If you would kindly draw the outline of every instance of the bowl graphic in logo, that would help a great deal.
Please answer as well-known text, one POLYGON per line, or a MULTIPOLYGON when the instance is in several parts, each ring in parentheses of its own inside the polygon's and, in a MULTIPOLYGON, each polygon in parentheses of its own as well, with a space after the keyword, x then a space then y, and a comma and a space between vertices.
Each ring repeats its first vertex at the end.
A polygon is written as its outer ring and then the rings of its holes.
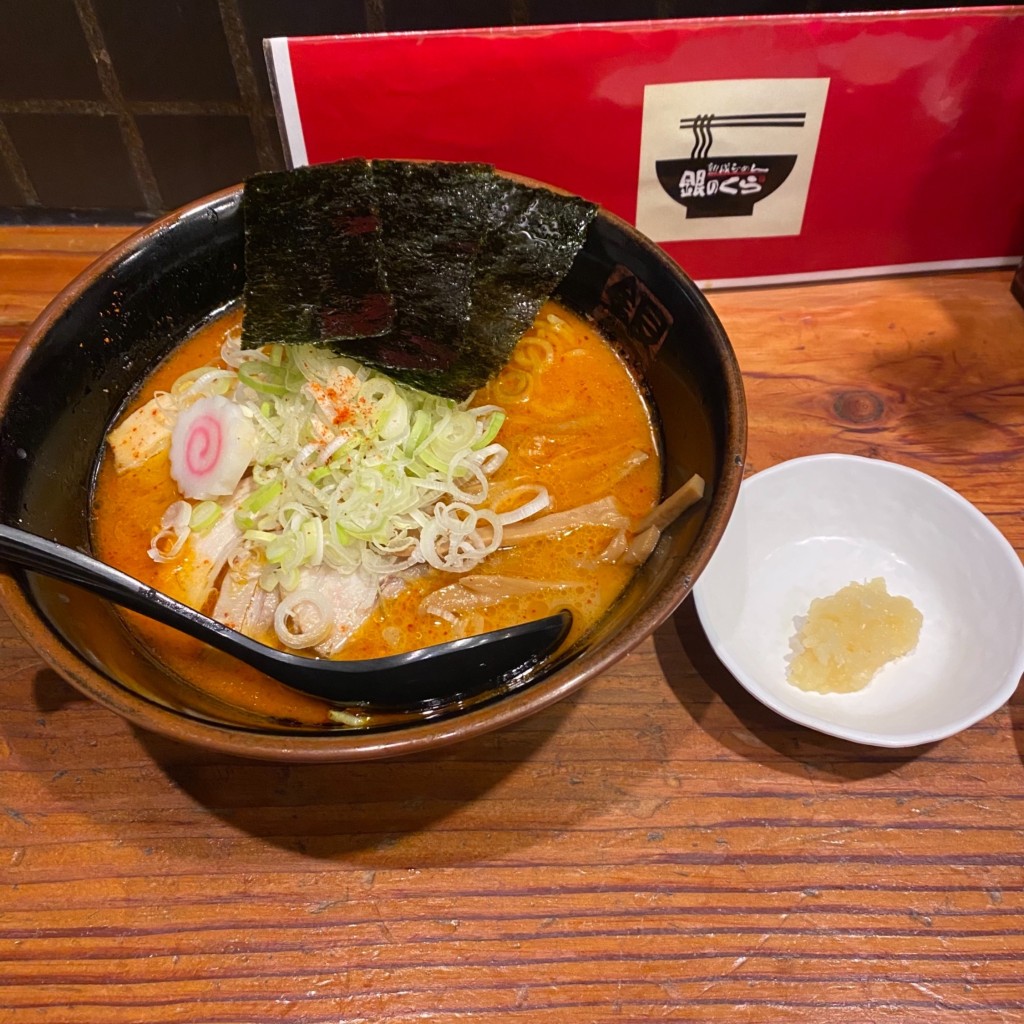
POLYGON ((671 198, 685 207, 687 218, 750 216, 756 203, 777 190, 788 178, 797 160, 797 155, 771 155, 767 156, 704 156, 656 161, 656 171, 660 184, 671 198))

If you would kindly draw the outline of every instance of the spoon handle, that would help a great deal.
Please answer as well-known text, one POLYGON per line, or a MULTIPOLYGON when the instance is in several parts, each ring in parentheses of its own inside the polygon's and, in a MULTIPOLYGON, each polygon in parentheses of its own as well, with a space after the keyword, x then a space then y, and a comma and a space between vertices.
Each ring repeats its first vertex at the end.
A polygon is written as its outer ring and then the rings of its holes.
POLYGON ((47 576, 72 583, 155 620, 178 629, 228 653, 235 654, 244 647, 249 657, 264 653, 253 649, 262 646, 243 642, 248 639, 225 626, 122 572, 79 551, 16 528, 0 524, 0 557, 47 576))
POLYGON ((198 639, 249 664, 293 688, 331 701, 408 709, 493 690, 506 678, 536 662, 563 642, 573 619, 568 609, 535 621, 400 654, 370 659, 343 661, 301 657, 274 649, 228 627, 84 553, 0 523, 0 557, 33 571, 72 583, 198 639))

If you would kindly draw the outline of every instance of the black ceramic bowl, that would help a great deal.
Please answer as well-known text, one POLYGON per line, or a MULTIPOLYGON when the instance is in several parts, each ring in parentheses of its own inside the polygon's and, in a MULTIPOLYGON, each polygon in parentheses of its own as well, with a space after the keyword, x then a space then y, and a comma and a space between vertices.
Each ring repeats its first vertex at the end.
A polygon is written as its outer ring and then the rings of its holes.
MULTIPOLYGON (((662 422, 667 490, 697 471, 709 482, 710 497, 697 512, 669 529, 635 580, 579 654, 520 688, 466 708, 451 708, 429 719, 365 730, 300 729, 219 703, 173 676, 134 639, 111 604, 69 586, 11 569, 0 572, 0 597, 14 622, 47 661, 80 690, 138 725, 178 739, 236 754, 275 759, 323 761, 380 757, 433 747, 510 723, 558 700, 619 660, 671 614, 689 591, 720 538, 738 492, 745 446, 745 408, 740 375, 724 330, 698 289, 664 253, 619 219, 602 211, 559 294, 564 303, 595 318, 605 331, 622 342, 646 378, 662 422)), ((151 367, 212 314, 237 300, 243 287, 243 232, 239 187, 207 197, 149 226, 97 261, 54 299, 14 352, 0 386, 0 520, 74 547, 88 550, 90 497, 95 465, 108 426, 151 367)))

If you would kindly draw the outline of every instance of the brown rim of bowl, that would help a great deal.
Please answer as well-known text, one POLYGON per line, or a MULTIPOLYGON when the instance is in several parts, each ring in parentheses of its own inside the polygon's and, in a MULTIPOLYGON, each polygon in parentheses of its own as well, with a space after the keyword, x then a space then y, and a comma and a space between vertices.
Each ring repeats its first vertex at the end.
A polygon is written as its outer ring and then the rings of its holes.
MULTIPOLYGON (((348 732, 294 735, 250 731, 199 720, 148 700, 89 665, 44 623, 18 582, 6 571, 0 571, 0 598, 15 626, 45 662, 86 695, 136 725, 175 740, 232 755, 267 760, 307 762, 333 762, 375 759, 410 754, 457 742, 509 725, 552 705, 611 667, 657 628, 677 609, 706 565, 720 539, 738 495, 745 459, 746 423, 745 396, 739 366, 716 315, 709 307, 706 314, 718 333, 716 350, 730 408, 722 459, 722 474, 696 542, 704 542, 701 550, 688 565, 688 570, 658 594, 651 605, 592 657, 572 662, 506 698, 457 715, 381 732, 348 732)), ((233 186, 190 203, 142 228, 96 259, 53 298, 16 346, 0 379, 0 416, 5 412, 16 376, 31 350, 38 345, 52 324, 97 276, 196 208, 233 197, 242 186, 233 186)), ((636 240, 655 259, 695 287, 683 270, 661 249, 622 219, 602 208, 599 213, 636 240)), ((552 187, 522 176, 508 175, 532 186, 552 187)))

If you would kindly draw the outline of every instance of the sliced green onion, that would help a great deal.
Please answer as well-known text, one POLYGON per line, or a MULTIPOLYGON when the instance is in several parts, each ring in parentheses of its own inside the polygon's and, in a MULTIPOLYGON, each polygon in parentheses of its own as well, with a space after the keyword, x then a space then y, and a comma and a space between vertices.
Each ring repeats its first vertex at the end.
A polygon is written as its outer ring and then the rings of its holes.
POLYGON ((238 377, 241 382, 259 393, 275 395, 284 395, 288 393, 286 372, 282 367, 262 362, 243 362, 238 369, 238 377))
POLYGON ((241 509, 245 512, 252 514, 260 511, 283 492, 283 482, 279 479, 275 479, 260 487, 241 503, 241 509))
POLYGON ((431 428, 431 418, 425 410, 419 409, 414 412, 410 427, 409 437, 406 442, 405 450, 408 455, 414 453, 427 437, 431 428))
POLYGON ((251 529, 245 531, 243 535, 243 539, 250 541, 260 542, 269 544, 277 540, 278 534, 267 531, 251 529))
POLYGON ((297 536, 293 533, 289 532, 281 535, 271 534, 265 552, 268 561, 282 563, 294 556, 297 536))
POLYGON ((191 513, 189 524, 192 530, 201 533, 207 531, 220 519, 223 510, 217 503, 211 500, 204 500, 194 506, 191 513))
POLYGON ((352 727, 362 727, 366 725, 370 722, 369 716, 362 714, 355 713, 351 711, 332 707, 327 712, 329 720, 336 723, 352 727))
MULTIPOLYGON (((234 518, 261 567, 259 585, 267 591, 299 587, 304 567, 326 564, 343 573, 361 569, 380 575, 423 561, 428 547, 434 561, 450 572, 464 572, 477 565, 484 545, 480 538, 466 537, 468 527, 458 515, 437 513, 469 501, 487 523, 487 480, 501 463, 499 437, 505 414, 495 407, 471 411, 461 404, 397 384, 376 371, 320 347, 270 345, 259 359, 243 357, 236 373, 207 366, 182 377, 177 387, 189 387, 205 373, 212 374, 199 390, 226 388, 229 399, 243 407, 257 432, 258 444, 252 464, 253 491, 235 507, 234 518), (356 415, 341 425, 331 422, 330 411, 318 405, 315 394, 334 389, 347 396, 356 415)), ((188 524, 197 531, 209 530, 225 510, 218 502, 201 502, 189 511, 188 524)))
POLYGON ((419 460, 431 469, 443 473, 447 472, 449 461, 440 457, 429 448, 425 448, 418 453, 419 460))
POLYGON ((492 442, 497 435, 505 420, 506 416, 504 412, 496 412, 491 414, 486 428, 484 434, 471 446, 475 450, 479 450, 492 442))

